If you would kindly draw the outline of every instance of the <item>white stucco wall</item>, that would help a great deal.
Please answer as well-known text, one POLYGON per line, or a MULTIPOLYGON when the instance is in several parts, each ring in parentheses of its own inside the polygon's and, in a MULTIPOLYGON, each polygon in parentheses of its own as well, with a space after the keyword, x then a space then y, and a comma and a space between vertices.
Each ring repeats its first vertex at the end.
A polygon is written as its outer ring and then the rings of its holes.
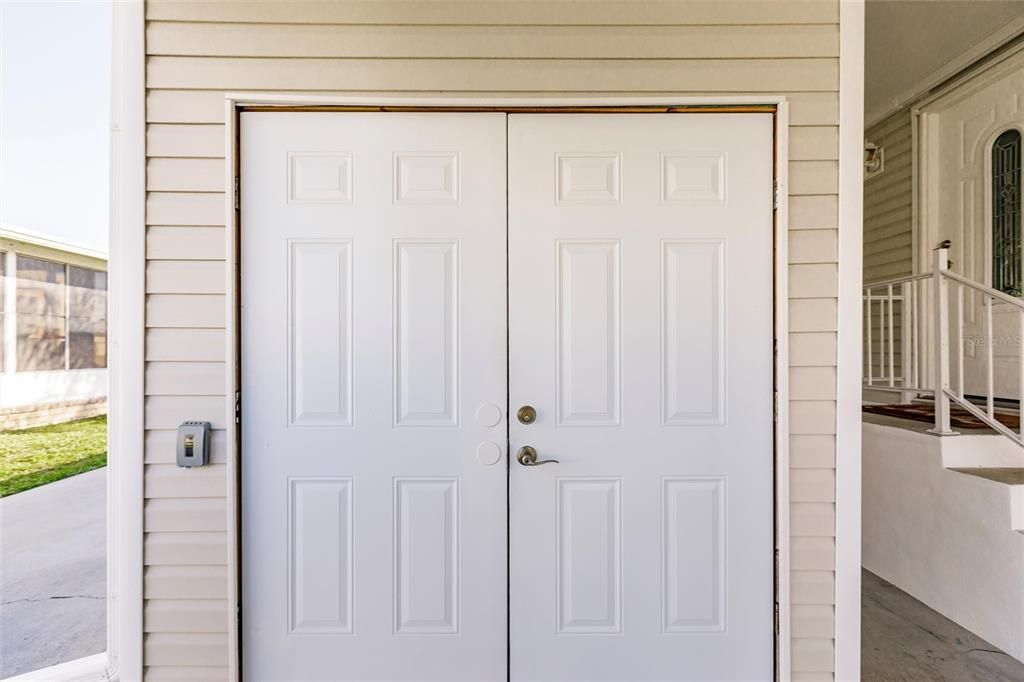
POLYGON ((1021 492, 1003 484, 949 470, 943 465, 943 447, 959 450, 976 436, 941 438, 922 433, 867 423, 863 427, 863 566, 1019 660, 1024 658, 1024 535, 1014 531, 1013 498, 1021 492))

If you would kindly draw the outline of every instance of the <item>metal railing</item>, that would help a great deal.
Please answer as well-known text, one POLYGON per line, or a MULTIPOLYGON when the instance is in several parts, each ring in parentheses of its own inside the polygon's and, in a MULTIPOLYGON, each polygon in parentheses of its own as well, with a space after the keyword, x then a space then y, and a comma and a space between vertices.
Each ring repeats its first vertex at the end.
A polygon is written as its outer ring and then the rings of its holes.
POLYGON ((931 432, 942 435, 954 434, 950 422, 951 405, 955 403, 994 430, 1024 447, 1024 330, 1024 301, 1000 291, 977 283, 948 269, 948 247, 934 250, 933 272, 870 283, 863 286, 865 339, 863 389, 900 393, 904 403, 919 395, 933 396, 935 407, 935 421, 931 432), (996 418, 995 359, 993 329, 993 307, 1005 303, 1017 318, 1017 387, 1019 426, 1015 432, 996 418), (967 397, 965 373, 965 300, 980 300, 984 319, 984 410, 967 397), (956 390, 951 377, 951 355, 955 364, 956 390), (950 305, 950 289, 954 287, 954 306, 950 305))

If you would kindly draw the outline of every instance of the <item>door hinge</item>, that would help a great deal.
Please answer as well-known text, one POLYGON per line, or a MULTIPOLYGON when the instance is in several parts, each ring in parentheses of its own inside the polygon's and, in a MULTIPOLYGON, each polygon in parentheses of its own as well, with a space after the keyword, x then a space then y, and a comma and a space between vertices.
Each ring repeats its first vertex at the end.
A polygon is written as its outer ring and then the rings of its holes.
POLYGON ((778 209, 779 199, 779 183, 777 179, 773 181, 773 210, 778 209))
POLYGON ((774 391, 773 396, 773 421, 778 423, 779 401, 779 395, 778 391, 774 391))
POLYGON ((774 631, 776 636, 780 634, 780 612, 779 603, 775 601, 774 608, 774 631))
POLYGON ((239 176, 236 175, 234 178, 234 206, 235 210, 240 210, 240 181, 239 176))
POLYGON ((234 405, 234 410, 235 422, 236 424, 240 423, 241 414, 240 397, 240 391, 236 391, 234 396, 235 400, 234 405))

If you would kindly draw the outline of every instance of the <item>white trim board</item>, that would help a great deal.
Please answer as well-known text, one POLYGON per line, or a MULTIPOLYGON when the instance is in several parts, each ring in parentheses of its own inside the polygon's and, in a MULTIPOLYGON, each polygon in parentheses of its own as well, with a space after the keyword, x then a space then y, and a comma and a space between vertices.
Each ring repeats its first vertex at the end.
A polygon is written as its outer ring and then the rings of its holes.
MULTIPOLYGON (((558 98, 407 98, 225 93, 226 187, 235 187, 238 164, 238 110, 246 106, 270 106, 293 107, 340 106, 487 107, 497 108, 624 107, 681 107, 699 105, 775 105, 777 209, 775 216, 775 320, 776 354, 775 383, 778 405, 775 442, 776 472, 775 498, 778 575, 778 615, 776 680, 790 680, 791 642, 789 586, 790 547, 789 526, 789 432, 788 409, 789 396, 788 315, 788 143, 789 117, 787 99, 778 96, 669 97, 558 98)), ((239 581, 241 566, 238 524, 241 503, 238 476, 240 456, 236 428, 228 430, 228 475, 227 479, 229 604, 234 604, 228 625, 229 680, 239 680, 240 629, 237 614, 240 607, 239 581)), ((226 414, 234 414, 240 359, 237 355, 237 274, 239 270, 237 239, 240 224, 233 194, 228 192, 225 200, 226 234, 226 356, 227 361, 226 414)), ((856 379, 858 430, 860 373, 859 333, 854 343, 858 354, 848 362, 856 379)), ((856 531, 859 588, 859 515, 856 531)), ((860 168, 860 137, 857 138, 857 168, 860 168)), ((858 279, 855 298, 859 303, 860 293, 858 279)), ((857 433, 857 459, 859 463, 859 429, 857 433)), ((860 273, 859 259, 853 269, 860 273)), ((862 98, 855 108, 860 112, 862 98)), ((859 631, 855 643, 859 648, 859 631)), ((859 613, 859 593, 856 604, 859 613)))
POLYGON ((840 94, 839 195, 839 288, 837 350, 836 469, 835 673, 835 680, 860 680, 861 526, 861 402, 863 202, 864 76, 864 0, 842 0, 840 7, 840 94))
POLYGON ((109 317, 110 351, 109 366, 108 489, 108 645, 106 673, 110 680, 141 681, 143 674, 143 512, 145 272, 145 20, 143 2, 116 2, 113 7, 113 46, 111 194, 109 317))

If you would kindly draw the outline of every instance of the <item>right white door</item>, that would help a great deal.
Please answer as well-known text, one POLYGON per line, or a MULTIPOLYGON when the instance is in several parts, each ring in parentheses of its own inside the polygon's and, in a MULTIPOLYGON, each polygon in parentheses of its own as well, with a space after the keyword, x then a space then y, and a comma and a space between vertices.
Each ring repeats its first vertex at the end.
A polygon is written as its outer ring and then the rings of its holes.
MULTIPOLYGON (((1020 297, 1021 248, 1019 236, 1006 231, 1005 220, 993 219, 995 194, 1002 195, 1006 182, 994 178, 994 144, 1006 131, 1024 131, 1024 109, 1021 105, 1021 94, 1024 90, 1024 56, 1018 55, 993 72, 978 77, 936 103, 934 150, 927 158, 934 181, 935 210, 933 214, 939 241, 950 240, 950 269, 972 280, 1020 297), (1004 259, 993 258, 997 237, 1003 240, 1004 259), (997 262, 1003 266, 1001 276, 994 272, 997 262)), ((963 309, 964 337, 963 378, 959 377, 955 326, 951 328, 951 368, 953 389, 975 397, 988 395, 989 351, 991 345, 993 397, 1015 400, 1021 396, 1019 367, 1020 323, 1018 310, 1007 303, 995 302, 992 309, 992 334, 988 333, 986 304, 980 296, 965 289, 963 309)), ((950 285, 950 300, 953 304, 951 324, 955 325, 959 286, 950 285)))
POLYGON ((510 680, 767 680, 773 677, 773 122, 768 114, 714 114, 528 115, 509 115, 509 391, 511 416, 523 405, 535 408, 534 420, 510 418, 510 680), (517 463, 516 453, 525 446, 533 447, 541 464, 517 463))

